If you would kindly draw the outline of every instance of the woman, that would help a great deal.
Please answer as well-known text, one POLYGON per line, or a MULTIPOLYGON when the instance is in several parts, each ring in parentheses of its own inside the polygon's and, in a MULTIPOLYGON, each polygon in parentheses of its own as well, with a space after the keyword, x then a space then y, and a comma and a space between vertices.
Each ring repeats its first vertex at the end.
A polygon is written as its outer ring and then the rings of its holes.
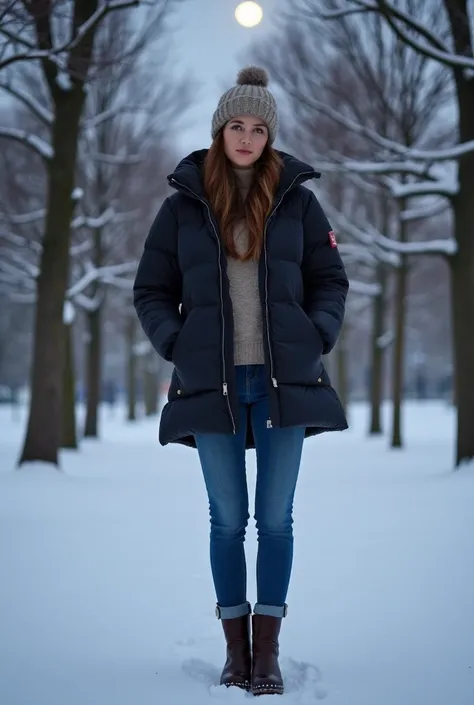
POLYGON ((314 194, 301 184, 319 176, 312 167, 272 147, 277 132, 277 110, 264 70, 250 66, 239 73, 237 85, 222 95, 212 120, 212 147, 184 158, 168 180, 177 192, 165 200, 148 234, 134 285, 134 302, 142 327, 158 354, 174 365, 168 396, 160 421, 160 443, 175 442, 197 448, 209 499, 211 523, 210 546, 212 572, 217 596, 217 617, 221 619, 227 644, 227 659, 220 683, 250 689, 255 694, 284 692, 278 660, 278 639, 292 567, 292 507, 304 438, 318 433, 348 428, 343 410, 320 359, 333 348, 342 326, 348 282, 332 229, 314 194), (255 515, 258 530, 257 599, 252 618, 252 649, 250 643, 250 605, 247 600, 244 537, 249 514, 245 464, 245 448, 256 448, 257 468, 255 515))

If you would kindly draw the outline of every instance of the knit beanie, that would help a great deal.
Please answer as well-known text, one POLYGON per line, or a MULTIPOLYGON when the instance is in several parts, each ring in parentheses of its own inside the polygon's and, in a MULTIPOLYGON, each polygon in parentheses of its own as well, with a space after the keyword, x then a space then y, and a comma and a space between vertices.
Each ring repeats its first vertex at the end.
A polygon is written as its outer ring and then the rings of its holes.
POLYGON ((230 120, 240 115, 250 115, 260 118, 267 124, 269 132, 269 142, 271 143, 275 140, 278 122, 276 100, 267 88, 268 82, 268 75, 264 69, 252 65, 240 71, 237 78, 237 85, 225 92, 220 99, 212 120, 212 138, 214 139, 222 127, 230 120))

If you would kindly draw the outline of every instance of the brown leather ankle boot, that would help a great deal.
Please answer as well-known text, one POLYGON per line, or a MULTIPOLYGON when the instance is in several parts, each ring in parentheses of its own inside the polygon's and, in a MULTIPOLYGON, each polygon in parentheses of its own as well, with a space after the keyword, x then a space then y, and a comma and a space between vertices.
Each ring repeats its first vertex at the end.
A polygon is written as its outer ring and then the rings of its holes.
POLYGON ((250 614, 231 619, 221 619, 227 645, 227 659, 220 680, 220 684, 228 687, 235 686, 248 690, 250 689, 251 681, 251 657, 250 634, 250 614))
POLYGON ((284 690, 283 681, 278 661, 279 651, 279 645, 278 640, 282 619, 266 615, 254 614, 252 618, 253 663, 252 667, 251 690, 254 695, 271 694, 282 694, 284 690))

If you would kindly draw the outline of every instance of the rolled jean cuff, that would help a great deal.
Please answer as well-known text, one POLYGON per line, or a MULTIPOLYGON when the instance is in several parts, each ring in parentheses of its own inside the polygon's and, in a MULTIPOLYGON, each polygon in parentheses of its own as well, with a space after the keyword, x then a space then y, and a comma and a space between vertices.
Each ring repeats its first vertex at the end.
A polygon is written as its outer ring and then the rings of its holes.
POLYGON ((254 609, 254 614, 269 616, 279 618, 283 618, 287 616, 288 607, 286 603, 282 606, 266 605, 256 603, 254 609))
POLYGON ((218 619, 223 619, 225 620, 238 618, 247 615, 251 613, 251 607, 249 601, 244 603, 236 606, 227 607, 223 607, 218 604, 216 606, 216 615, 218 619))

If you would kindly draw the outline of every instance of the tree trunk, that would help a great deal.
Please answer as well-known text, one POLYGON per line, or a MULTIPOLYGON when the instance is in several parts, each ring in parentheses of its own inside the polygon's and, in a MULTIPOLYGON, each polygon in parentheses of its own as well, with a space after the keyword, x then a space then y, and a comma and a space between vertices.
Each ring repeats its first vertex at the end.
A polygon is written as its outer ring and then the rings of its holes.
POLYGON ((64 324, 64 352, 63 363, 62 396, 61 431, 61 448, 78 449, 76 426, 75 401, 75 380, 74 357, 73 328, 73 324, 64 324))
POLYGON ((127 417, 128 421, 132 421, 136 420, 136 397, 137 393, 136 384, 136 356, 134 351, 134 347, 136 340, 136 322, 134 316, 129 316, 126 325, 126 343, 127 365, 127 392, 128 412, 127 417))
MULTIPOLYGON (((371 416, 369 434, 378 435, 383 432, 382 425, 381 408, 383 400, 384 390, 383 378, 385 354, 385 345, 381 346, 381 340, 385 332, 388 273, 386 264, 380 262, 376 269, 376 280, 380 287, 380 294, 374 299, 372 311, 373 315, 372 324, 371 349, 371 375, 370 386, 371 416)), ((378 213, 381 232, 386 236, 390 235, 391 210, 389 194, 384 191, 380 195, 378 205, 378 213)), ((383 117, 383 134, 387 137, 390 116, 386 113, 383 117)), ((378 30, 381 31, 381 24, 378 30)))
POLYGON ((55 121, 52 132, 52 143, 54 155, 48 165, 47 178, 47 202, 45 226, 37 288, 34 330, 34 343, 31 379, 31 397, 26 435, 19 463, 36 460, 58 464, 58 453, 61 437, 61 390, 64 344, 63 317, 63 307, 69 271, 70 225, 74 207, 72 195, 74 186, 79 124, 85 93, 77 86, 72 90, 58 92, 55 102, 55 121))
POLYGON ((349 393, 348 364, 346 344, 347 338, 347 321, 342 327, 337 346, 335 351, 336 355, 337 379, 337 392, 346 415, 348 411, 349 393))
POLYGON ((86 356, 87 362, 87 402, 84 432, 84 437, 94 438, 98 438, 98 413, 101 397, 101 331, 102 305, 100 305, 94 310, 87 313, 88 329, 88 343, 86 356))
POLYGON ((374 299, 372 309, 371 356, 371 375, 370 386, 371 416, 369 432, 370 435, 377 435, 382 433, 381 407, 383 399, 383 368, 385 347, 380 344, 381 339, 385 331, 385 315, 387 280, 387 274, 386 267, 382 264, 378 264, 376 280, 380 287, 380 292, 374 299))
MULTIPOLYGON (((474 152, 460 156, 458 170, 459 192, 453 199, 455 234, 458 245, 458 252, 450 259, 451 267, 451 280, 455 381, 455 396, 457 408, 457 433, 455 459, 455 467, 474 460, 474 267, 474 202, 473 195, 474 173, 474 152)), ((460 68, 454 70, 458 99, 459 125, 459 143, 474 140, 474 82, 468 72, 460 68)), ((460 54, 472 57, 473 39, 470 29, 468 5, 465 1, 460 4, 444 1, 450 21, 456 50, 460 54)))
POLYGON ((472 232, 473 240, 470 253, 464 251, 451 260, 452 275, 451 280, 455 369, 455 397, 457 405, 457 437, 455 463, 456 467, 474 459, 474 228, 472 232))
POLYGON ((146 417, 158 415, 159 397, 159 384, 160 382, 159 367, 156 360, 156 353, 153 351, 147 354, 144 361, 143 380, 143 388, 145 412, 146 417))
POLYGON ((452 307, 455 386, 454 393, 457 409, 457 435, 455 461, 455 467, 474 459, 474 201, 472 195, 472 185, 474 181, 474 155, 470 155, 470 159, 464 161, 460 167, 460 191, 454 203, 455 231, 458 244, 458 252, 450 258, 452 307))
MULTIPOLYGON (((391 448, 399 448, 403 447, 402 432, 402 406, 404 391, 405 332, 406 303, 407 293, 408 267, 406 256, 400 254, 400 264, 395 272, 396 282, 395 305, 395 317, 392 371, 392 415, 391 448)), ((401 220, 400 225, 399 242, 407 242, 407 223, 401 220)), ((405 208, 404 201, 400 205, 400 212, 405 208)))

